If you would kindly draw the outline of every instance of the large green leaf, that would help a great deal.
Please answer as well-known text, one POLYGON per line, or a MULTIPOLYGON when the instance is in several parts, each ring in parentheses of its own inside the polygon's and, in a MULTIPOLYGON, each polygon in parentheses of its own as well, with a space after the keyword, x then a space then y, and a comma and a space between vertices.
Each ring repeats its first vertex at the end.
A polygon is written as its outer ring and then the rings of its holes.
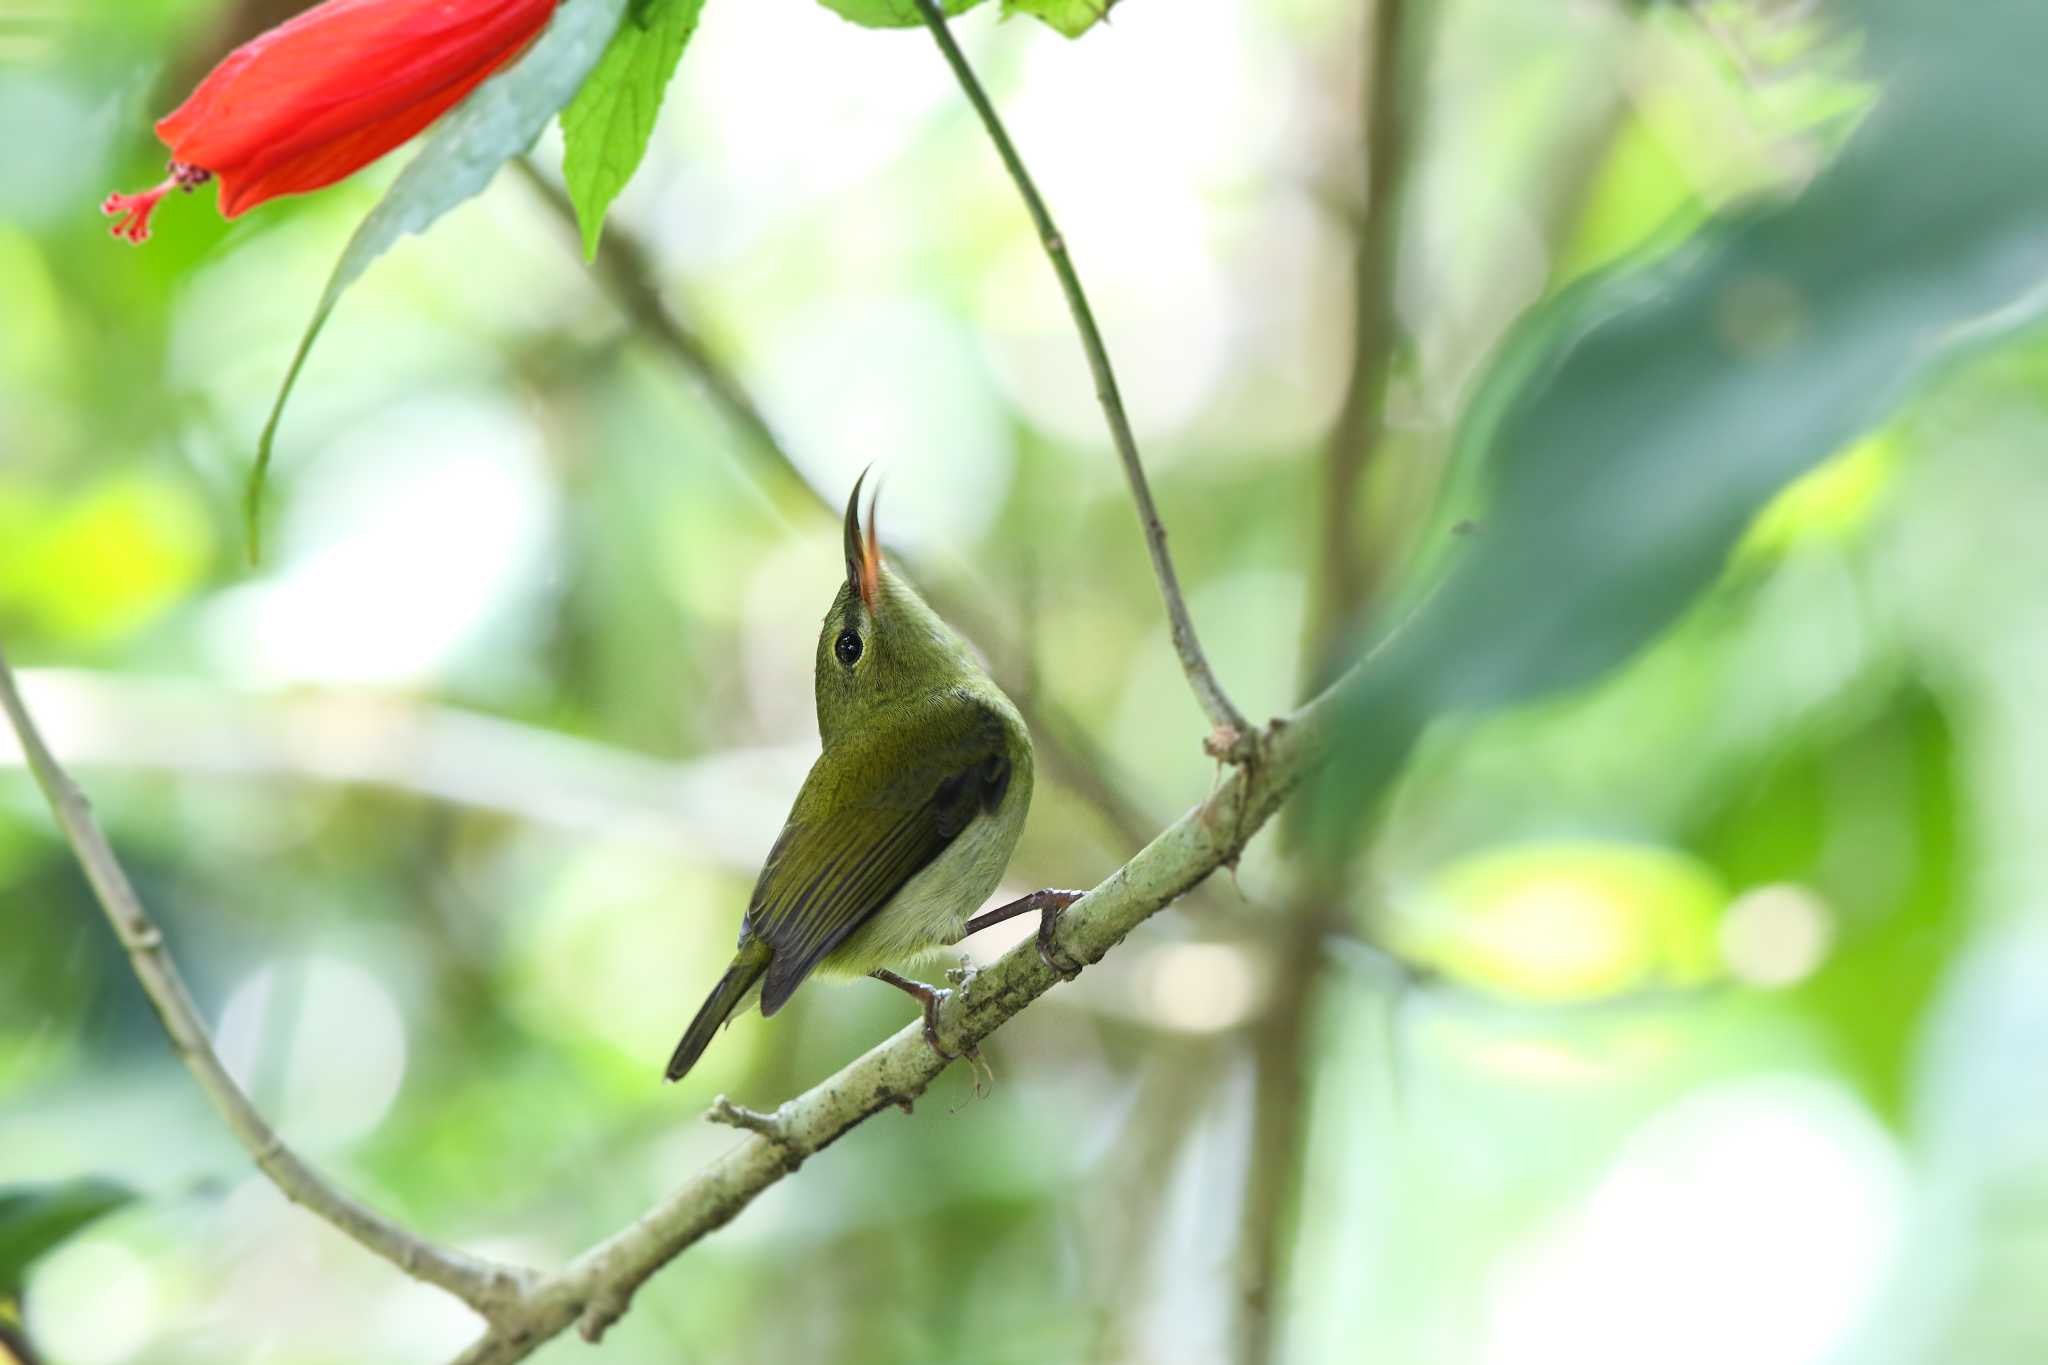
POLYGON ((575 207, 587 257, 594 258, 607 209, 641 164, 668 84, 701 14, 704 0, 652 0, 633 22, 619 25, 598 64, 560 115, 565 147, 562 172, 575 207))
POLYGON ((1500 706, 1579 684, 1620 662, 1673 620, 1718 574, 1746 525, 1773 493, 1887 415, 1929 371, 1992 333, 2040 314, 2048 269, 2048 82, 2038 78, 2038 54, 2048 50, 2048 8, 2034 0, 1985 0, 1962 24, 1946 9, 1905 0, 1865 0, 1844 10, 1860 20, 1865 71, 1878 82, 1878 101, 1835 160, 1796 200, 1759 205, 1708 225, 1689 244, 1644 268, 1613 272, 1572 289, 1526 321, 1472 404, 1460 440, 1483 457, 1484 509, 1430 605, 1388 645, 1346 701, 1337 750, 1312 792, 1313 822, 1327 849, 1343 847, 1430 717, 1449 709, 1500 706))
POLYGON ((55 1184, 0 1187, 0 1300, 20 1298, 29 1265, 88 1224, 135 1198, 133 1192, 114 1182, 98 1178, 81 1178, 55 1184))
MULTIPOLYGON (((1003 16, 1019 13, 1032 14, 1067 37, 1077 37, 1105 17, 1116 0, 1002 0, 1003 16)), ((869 27, 916 27, 925 22, 914 0, 819 0, 824 5, 848 20, 869 27)), ((943 8, 950 17, 974 8, 982 0, 943 0, 943 8)))
POLYGON ((335 266, 291 362, 262 433, 244 504, 252 559, 260 548, 260 498, 282 412, 314 343, 344 291, 401 236, 422 231, 443 214, 484 190, 504 162, 529 148, 552 117, 567 104, 596 65, 619 26, 628 0, 565 0, 547 29, 520 61, 489 79, 437 124, 417 154, 354 233, 335 266))

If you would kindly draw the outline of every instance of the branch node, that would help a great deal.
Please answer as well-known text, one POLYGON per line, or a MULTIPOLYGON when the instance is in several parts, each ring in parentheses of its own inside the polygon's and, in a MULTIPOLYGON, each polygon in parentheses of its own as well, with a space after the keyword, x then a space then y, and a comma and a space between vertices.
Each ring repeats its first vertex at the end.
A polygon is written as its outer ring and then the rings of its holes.
POLYGON ((1219 762, 1233 766, 1242 766, 1256 760, 1261 742, 1261 736, 1255 728, 1223 723, 1215 725, 1204 739, 1202 747, 1205 755, 1219 762))
POLYGON ((749 1131, 779 1145, 788 1146, 790 1142, 778 1109, 775 1113, 763 1113, 734 1103, 723 1093, 714 1099, 705 1116, 706 1121, 749 1131))
POLYGON ((586 1305, 578 1321, 578 1333, 586 1342, 594 1345, 600 1343, 608 1329, 620 1319, 630 1306, 631 1290, 615 1286, 606 1286, 596 1291, 586 1305))

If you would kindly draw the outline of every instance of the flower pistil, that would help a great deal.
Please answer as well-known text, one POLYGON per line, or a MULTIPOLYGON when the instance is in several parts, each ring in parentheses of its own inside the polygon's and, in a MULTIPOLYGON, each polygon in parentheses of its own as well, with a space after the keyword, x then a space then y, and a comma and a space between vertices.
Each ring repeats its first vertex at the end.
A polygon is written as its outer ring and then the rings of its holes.
POLYGON ((167 162, 167 177, 155 187, 135 193, 110 193, 100 206, 104 214, 119 217, 111 228, 112 234, 136 244, 146 241, 150 234, 150 220, 160 200, 173 189, 188 193, 213 179, 212 171, 175 160, 167 162))

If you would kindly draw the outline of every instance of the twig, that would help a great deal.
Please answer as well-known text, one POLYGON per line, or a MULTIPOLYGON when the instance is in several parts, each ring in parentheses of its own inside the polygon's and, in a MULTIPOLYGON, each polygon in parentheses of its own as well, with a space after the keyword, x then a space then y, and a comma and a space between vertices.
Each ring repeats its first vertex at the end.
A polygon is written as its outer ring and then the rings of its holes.
POLYGON ((916 0, 917 8, 985 128, 1020 195, 1060 283, 1089 362, 1097 392, 1134 499, 1168 617, 1171 638, 1188 682, 1213 729, 1208 747, 1213 755, 1236 763, 1253 757, 1255 736, 1215 676, 1196 635, 1166 543, 1166 534, 1153 499, 1103 340, 1064 241, 1001 120, 953 36, 937 0, 916 0))
POLYGON ((529 1273, 427 1242, 333 1187, 296 1154, 268 1124, 220 1062, 186 986, 166 948, 162 934, 141 903, 79 791, 50 753, 26 708, 4 655, 0 655, 0 704, 19 739, 24 755, 97 899, 129 957, 136 976, 162 1022, 172 1046, 247 1153, 286 1196, 414 1278, 441 1287, 493 1322, 517 1302, 529 1273))
MULTIPOLYGON (((598 277, 634 326, 697 383, 743 437, 748 456, 777 483, 792 488, 837 524, 841 510, 805 476, 744 384, 662 294, 646 249, 625 224, 608 223, 597 256, 598 277)), ((1067 712, 998 665, 996 677, 1024 715, 1050 772, 1095 808, 1131 851, 1141 847, 1157 824, 1106 773, 1112 770, 1106 756, 1067 712)), ((973 639, 991 640, 996 625, 964 597, 947 591, 914 565, 903 566, 939 614, 973 639)), ((513 161, 525 180, 567 230, 563 241, 573 247, 581 241, 572 204, 560 187, 539 172, 525 157, 513 161)))
POLYGON ((705 1116, 707 1121, 744 1130, 776 1142, 782 1141, 782 1130, 779 1117, 775 1114, 756 1111, 737 1104, 722 1094, 715 1098, 705 1116))
POLYGON ((1393 297, 1401 194, 1413 140, 1405 121, 1401 57, 1406 40, 1404 0, 1375 0, 1367 29, 1366 88, 1359 150, 1364 160, 1366 197, 1362 222, 1356 235, 1353 282, 1353 361, 1338 415, 1329 436, 1322 468, 1320 558, 1305 646, 1311 686, 1328 675, 1336 648, 1370 597, 1376 573, 1357 543, 1359 490, 1385 432, 1385 405, 1395 341, 1393 297))

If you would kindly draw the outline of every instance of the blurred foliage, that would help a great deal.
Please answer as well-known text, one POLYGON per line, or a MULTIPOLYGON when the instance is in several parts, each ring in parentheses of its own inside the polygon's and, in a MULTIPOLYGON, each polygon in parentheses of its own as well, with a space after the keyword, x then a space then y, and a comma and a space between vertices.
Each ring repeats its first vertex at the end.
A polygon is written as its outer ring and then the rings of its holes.
MULTIPOLYGON (((1281 953, 1300 871, 1278 838, 993 1040, 993 1094, 950 1076, 916 1114, 867 1124, 652 1282, 603 1349, 611 1361, 1191 1361, 1234 1354, 1254 1043, 1284 1003, 1307 997, 1303 1152, 1275 1316, 1286 1361, 2030 1365, 2043 1358, 2048 1026, 2048 596, 2048 336, 2030 322, 2044 269, 2038 7, 2006 0, 1955 13, 1898 1, 1610 6, 1467 0, 1434 8, 1395 278, 1400 342, 1360 516, 1396 574, 1363 639, 1385 637, 1327 790, 1330 831, 1361 871, 1309 996, 1281 953)), ((615 1229, 733 1140, 695 1117, 716 1092, 766 1107, 828 1074, 910 1015, 881 987, 821 988, 725 1032, 685 1086, 660 1087, 658 1065, 729 950, 744 895, 814 744, 809 654, 840 569, 832 518, 609 300, 551 208, 509 175, 364 271, 306 364, 275 464, 264 564, 247 568, 239 502, 254 440, 338 251, 388 188, 409 196, 401 156, 334 190, 219 223, 201 195, 170 204, 145 250, 108 242, 96 203, 159 172, 148 122, 274 4, 79 0, 0 23, 0 124, 15 132, 0 200, 0 639, 168 935, 231 1066, 294 1143, 349 1189, 444 1239, 548 1265, 615 1229)), ((879 460, 884 539, 983 620, 978 640, 1029 703, 1066 713, 1140 812, 1168 820, 1214 781, 1078 347, 1029 225, 930 41, 795 4, 709 4, 611 221, 644 247, 653 295, 726 359, 805 479, 830 496, 879 460)), ((956 24, 1055 209, 1105 327, 1205 644, 1249 715, 1279 714, 1296 698, 1317 468, 1347 377, 1363 15, 1350 3, 1137 0, 1077 43, 984 6, 956 24)), ((49 1365, 449 1360, 474 1324, 293 1209, 252 1173, 177 1064, 11 749, 0 748, 0 1181, 35 1190, 114 1178, 139 1198, 36 1260, 22 1308, 49 1365)), ((1047 766, 1008 890, 1092 883, 1130 852, 1082 794, 1047 766)))
POLYGON ((1394 641, 1350 702, 1343 759, 1319 799, 1327 842, 1340 837, 1391 774, 1420 726, 1436 709, 1506 704, 1581 683, 1612 667, 1666 626, 1720 570, 1730 549, 1775 491, 1874 423, 1955 350, 1983 344, 1983 328, 2013 328, 2035 315, 2048 258, 2048 155, 2029 131, 2048 118, 2048 92, 2014 65, 2048 39, 2048 12, 2024 1, 1985 8, 1965 25, 1918 4, 1875 1, 1843 9, 1855 19, 1883 94, 1843 151, 1792 200, 1731 212, 1649 266, 1622 265, 1576 284, 1522 322, 1474 397, 1459 441, 1483 488, 1457 515, 1479 517, 1479 531, 1459 543, 1420 620, 1394 641))
POLYGON ((83 1178, 43 1187, 0 1187, 0 1302, 20 1299, 29 1265, 87 1225, 134 1199, 132 1191, 107 1180, 83 1178))

